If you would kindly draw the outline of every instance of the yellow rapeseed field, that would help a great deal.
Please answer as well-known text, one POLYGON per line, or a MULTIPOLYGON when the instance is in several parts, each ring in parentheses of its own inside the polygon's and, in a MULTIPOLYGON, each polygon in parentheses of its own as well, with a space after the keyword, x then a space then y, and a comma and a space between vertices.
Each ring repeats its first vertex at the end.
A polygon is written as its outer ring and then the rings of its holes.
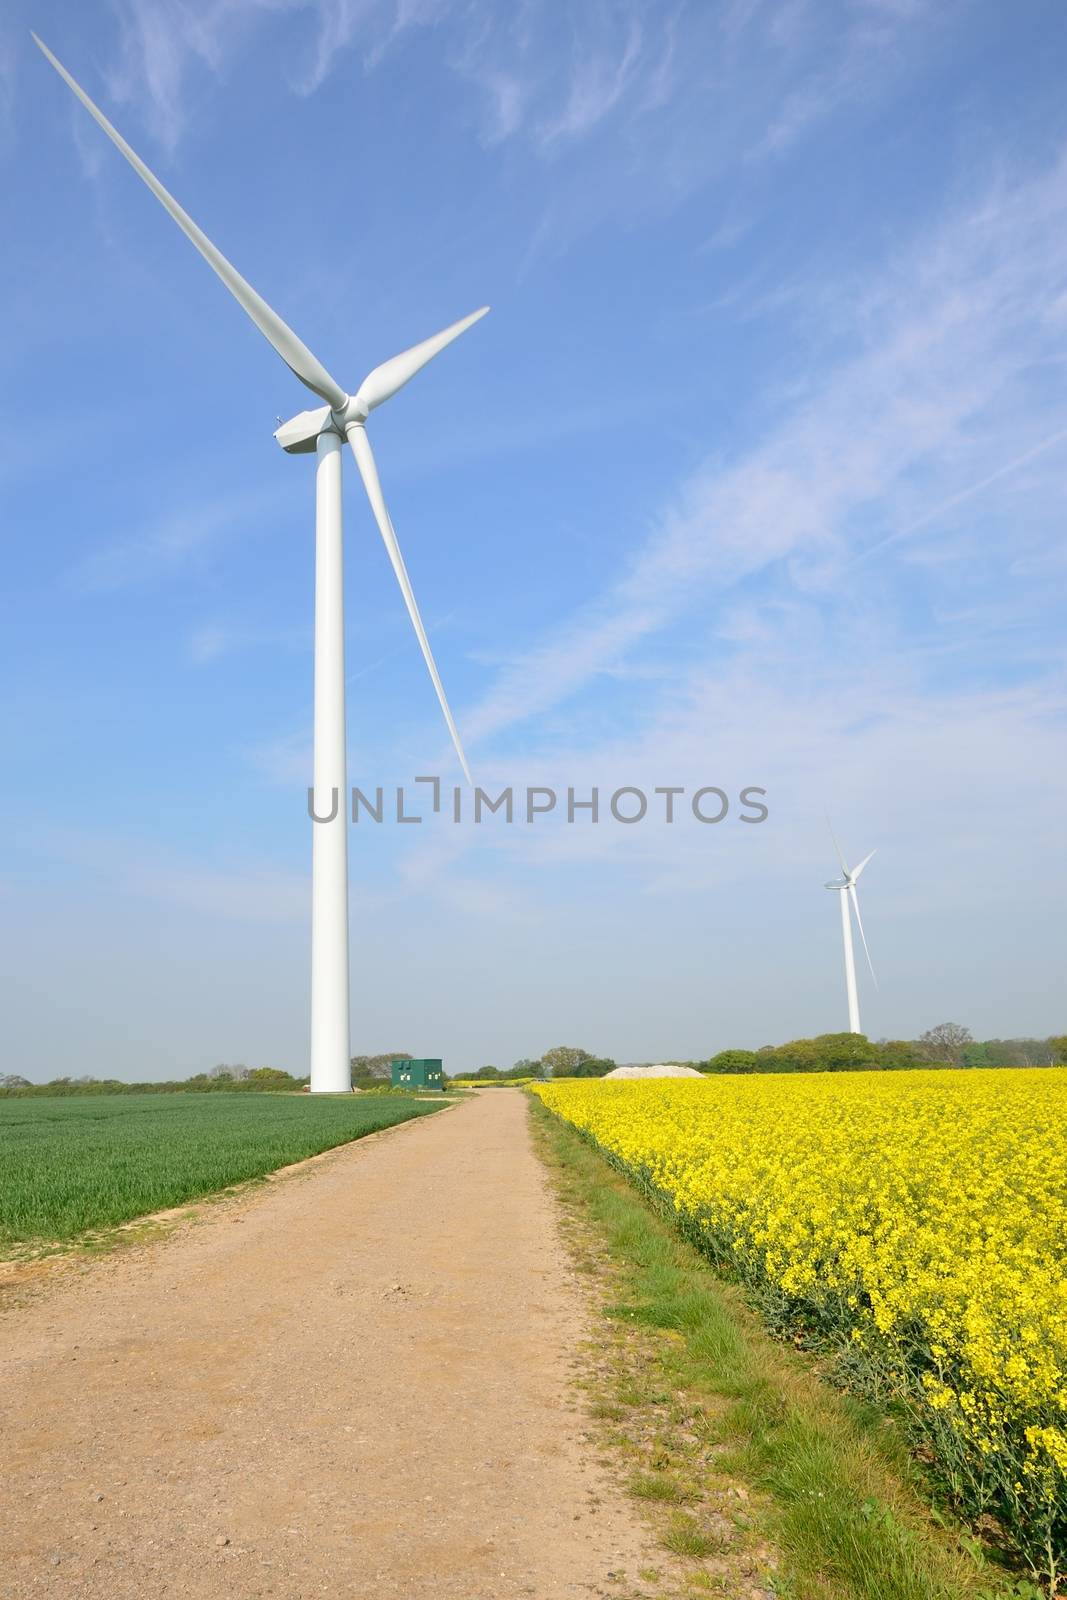
POLYGON ((994 1511, 1035 1570, 1053 1578, 1067 1567, 1067 1069, 1033 1069, 720 1076, 699 1080, 562 1081, 533 1088, 549 1108, 589 1136, 623 1169, 671 1203, 688 1232, 752 1286, 777 1321, 795 1323, 843 1346, 846 1366, 886 1386, 934 1450, 953 1492, 969 1512, 994 1511))

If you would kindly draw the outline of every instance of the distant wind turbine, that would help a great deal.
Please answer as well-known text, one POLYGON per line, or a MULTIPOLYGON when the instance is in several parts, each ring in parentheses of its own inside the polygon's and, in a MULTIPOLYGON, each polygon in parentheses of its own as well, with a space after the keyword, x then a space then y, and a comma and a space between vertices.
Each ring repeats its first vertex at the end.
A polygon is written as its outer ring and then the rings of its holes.
POLYGON ((279 426, 274 437, 288 454, 316 453, 315 667, 314 672, 314 812, 319 821, 313 826, 310 1091, 337 1092, 350 1090, 348 903, 342 503, 342 442, 349 442, 465 777, 472 782, 463 746, 442 685, 384 498, 365 425, 370 413, 398 392, 422 367, 486 313, 486 306, 373 369, 350 397, 281 318, 260 297, 183 210, 36 34, 32 35, 38 47, 214 271, 297 378, 326 403, 279 426))
POLYGON ((866 940, 860 913, 856 884, 861 874, 876 852, 872 851, 853 869, 849 870, 831 827, 831 837, 844 877, 827 883, 825 888, 839 892, 849 1021, 849 1032, 861 1033, 852 934, 850 908, 854 911, 869 968, 876 987, 877 981, 866 940))

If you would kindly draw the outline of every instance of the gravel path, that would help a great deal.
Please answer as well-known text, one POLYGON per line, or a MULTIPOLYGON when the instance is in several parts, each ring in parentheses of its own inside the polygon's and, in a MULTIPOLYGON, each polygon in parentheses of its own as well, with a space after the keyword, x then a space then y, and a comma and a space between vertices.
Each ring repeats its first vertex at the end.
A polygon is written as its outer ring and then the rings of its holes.
POLYGON ((167 1239, 95 1262, 85 1273, 66 1273, 0 1319, 0 1422, 4 1482, 0 1513, 0 1596, 82 1600, 242 1600, 245 1596, 498 1600, 626 1593, 642 1565, 658 1564, 637 1513, 592 1460, 572 1380, 576 1349, 589 1331, 588 1311, 557 1235, 554 1204, 530 1144, 522 1095, 503 1089, 341 1149, 180 1227, 167 1239))

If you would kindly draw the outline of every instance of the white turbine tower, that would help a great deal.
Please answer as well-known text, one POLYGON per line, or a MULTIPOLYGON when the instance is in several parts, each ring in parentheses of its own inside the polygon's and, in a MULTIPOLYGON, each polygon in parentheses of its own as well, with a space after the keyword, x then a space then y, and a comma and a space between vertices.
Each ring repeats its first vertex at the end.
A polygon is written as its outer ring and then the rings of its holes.
POLYGON ((183 210, 36 34, 32 35, 41 51, 193 244, 297 378, 326 403, 318 409, 303 412, 277 429, 275 439, 289 454, 316 453, 315 654, 314 677, 314 813, 321 820, 313 825, 310 1091, 339 1092, 350 1089, 346 746, 345 704, 341 452, 346 437, 354 453, 366 492, 400 588, 464 775, 472 782, 463 747, 439 676, 383 495, 365 424, 370 412, 396 394, 423 366, 487 312, 486 306, 373 369, 352 397, 348 395, 280 317, 259 296, 183 210))
POLYGON ((861 1033, 852 935, 850 910, 854 911, 871 975, 877 988, 877 982, 865 936, 860 912, 856 884, 858 879, 875 852, 874 850, 853 869, 849 869, 831 828, 831 836, 843 874, 843 878, 826 883, 825 888, 839 892, 849 1021, 849 1032, 861 1033))

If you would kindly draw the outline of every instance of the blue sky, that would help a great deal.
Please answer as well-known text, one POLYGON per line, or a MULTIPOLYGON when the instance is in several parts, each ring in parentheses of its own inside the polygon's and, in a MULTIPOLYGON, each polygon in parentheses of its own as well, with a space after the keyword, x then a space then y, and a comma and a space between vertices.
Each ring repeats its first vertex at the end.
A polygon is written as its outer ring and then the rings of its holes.
MULTIPOLYGON (((353 1049, 440 1054, 454 1070, 574 1042, 623 1060, 697 1056, 845 1025, 828 812, 853 858, 877 846, 862 904, 880 987, 861 977, 863 1023, 872 1036, 908 1036, 949 1016, 981 1035, 1063 1031, 1064 500, 1067 477, 1067 26, 1059 0, 819 0, 492 4, 477 0, 9 0, 0 25, 0 147, 5 197, 2 493, 3 497, 2 1069, 169 1077, 230 1059, 306 1070, 313 460, 282 455, 272 428, 311 401, 31 45, 38 30, 207 232, 350 390, 379 361, 484 302, 494 311, 372 420, 385 491, 477 780, 485 785, 766 787, 768 822, 597 824, 365 826, 351 832, 353 1049)), ((346 479, 350 780, 368 788, 456 770, 428 680, 354 470, 346 479)))

